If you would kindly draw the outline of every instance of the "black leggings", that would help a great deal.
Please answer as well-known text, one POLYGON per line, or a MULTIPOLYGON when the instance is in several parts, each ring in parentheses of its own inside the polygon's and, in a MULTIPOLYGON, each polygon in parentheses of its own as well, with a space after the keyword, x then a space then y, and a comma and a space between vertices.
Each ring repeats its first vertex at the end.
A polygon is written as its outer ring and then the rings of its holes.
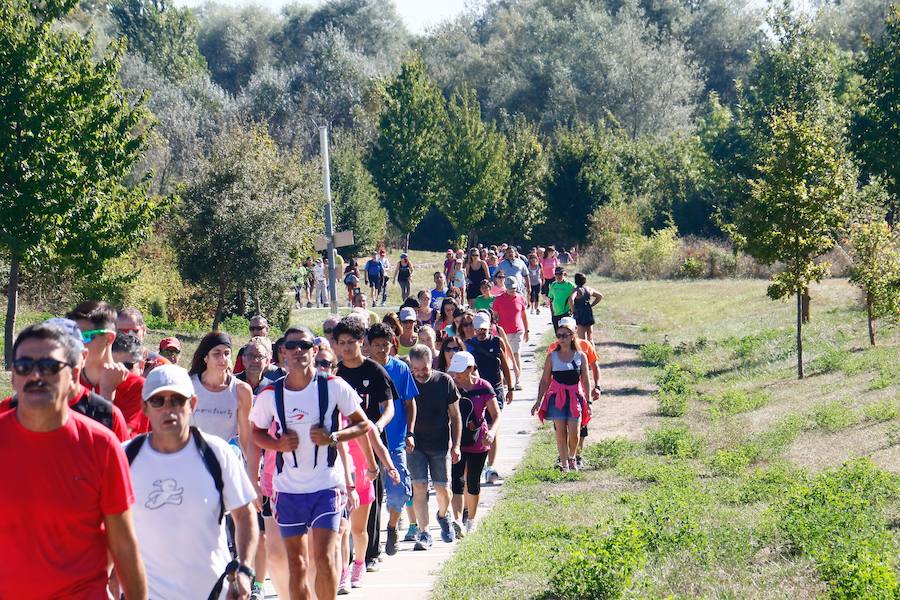
POLYGON ((480 494, 480 482, 482 473, 488 456, 488 452, 468 452, 462 451, 460 459, 458 463, 452 465, 451 470, 451 490, 454 495, 462 495, 466 491, 472 495, 476 495, 480 494))

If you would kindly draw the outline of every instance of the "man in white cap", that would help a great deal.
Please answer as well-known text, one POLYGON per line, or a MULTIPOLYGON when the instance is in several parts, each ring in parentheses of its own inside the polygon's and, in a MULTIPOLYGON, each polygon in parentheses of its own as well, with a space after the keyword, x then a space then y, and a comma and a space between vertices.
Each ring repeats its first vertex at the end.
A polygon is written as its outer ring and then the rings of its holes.
POLYGON ((418 343, 418 337, 415 330, 418 318, 415 308, 409 307, 403 307, 399 313, 399 317, 401 328, 401 333, 397 340, 397 355, 400 357, 408 356, 410 349, 418 343))
POLYGON ((256 552, 258 529, 252 504, 256 499, 256 493, 240 459, 224 440, 190 427, 191 415, 198 401, 188 371, 176 365, 163 365, 150 372, 142 389, 143 411, 150 422, 151 432, 137 437, 125 446, 136 496, 134 522, 141 555, 146 567, 150 598, 158 599, 195 598, 249 598, 256 573, 250 566, 256 552), (232 560, 229 552, 223 518, 224 512, 230 512, 234 521, 237 559, 232 560))
MULTIPOLYGON (((494 389, 499 409, 502 410, 506 402, 513 402, 513 389, 509 361, 504 351, 500 338, 491 334, 491 322, 489 317, 480 311, 473 319, 473 325, 476 336, 466 342, 467 349, 474 357, 478 372, 480 377, 490 383, 494 389)), ((498 444, 495 440, 490 449, 490 453, 484 472, 487 480, 495 483, 499 476, 492 467, 497 454, 498 444)))

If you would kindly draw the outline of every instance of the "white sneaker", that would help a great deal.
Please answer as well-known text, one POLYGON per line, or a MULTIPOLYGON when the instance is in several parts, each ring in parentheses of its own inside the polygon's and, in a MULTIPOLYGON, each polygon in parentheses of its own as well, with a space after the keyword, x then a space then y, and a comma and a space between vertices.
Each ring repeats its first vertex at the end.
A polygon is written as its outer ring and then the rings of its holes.
POLYGON ((465 526, 467 535, 473 532, 474 532, 476 528, 476 524, 474 520, 472 519, 468 519, 470 520, 467 520, 465 526))

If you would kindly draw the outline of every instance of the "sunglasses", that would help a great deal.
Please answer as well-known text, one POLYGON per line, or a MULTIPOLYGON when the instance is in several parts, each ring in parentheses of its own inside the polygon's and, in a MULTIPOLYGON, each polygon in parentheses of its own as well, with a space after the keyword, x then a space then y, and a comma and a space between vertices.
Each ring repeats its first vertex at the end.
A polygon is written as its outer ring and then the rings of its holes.
POLYGON ((325 369, 333 369, 336 365, 332 361, 325 359, 319 359, 315 361, 315 365, 320 368, 325 369))
POLYGON ((176 355, 174 356, 180 355, 180 350, 168 348, 166 349, 159 350, 160 354, 167 356, 170 355, 176 355))
POLYGON ((284 341, 283 347, 287 350, 292 351, 298 349, 298 348, 305 351, 313 348, 315 344, 311 341, 307 340, 293 340, 289 341, 284 341))
POLYGON ((110 333, 117 333, 111 330, 105 329, 95 329, 93 330, 87 330, 82 332, 82 340, 84 344, 90 343, 98 336, 110 333))
POLYGON ((448 346, 443 350, 446 352, 450 352, 454 353, 460 351, 460 348, 456 346, 448 346))
POLYGON ((562 333, 558 333, 557 332, 556 337, 560 339, 571 337, 574 335, 570 332, 564 332, 562 333))
POLYGON ((182 396, 152 396, 145 401, 151 407, 157 409, 161 408, 166 405, 168 399, 168 404, 174 408, 183 408, 189 399, 182 396))
POLYGON ((265 326, 250 326, 249 329, 251 331, 260 331, 265 329, 265 326))
POLYGON ((36 368, 40 375, 44 376, 59 373, 65 367, 73 367, 70 363, 65 362, 50 358, 41 359, 21 358, 13 361, 13 369, 16 374, 20 376, 29 376, 36 368))
POLYGON ((134 369, 135 362, 127 361, 123 361, 125 362, 120 362, 124 367, 130 371, 134 369))

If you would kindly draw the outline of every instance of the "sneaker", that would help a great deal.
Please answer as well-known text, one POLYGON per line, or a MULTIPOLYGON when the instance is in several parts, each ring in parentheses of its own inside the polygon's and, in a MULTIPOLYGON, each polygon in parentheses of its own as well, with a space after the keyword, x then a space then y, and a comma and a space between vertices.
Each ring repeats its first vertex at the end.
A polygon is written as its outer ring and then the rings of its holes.
POLYGON ((467 534, 470 534, 475 531, 476 527, 476 522, 472 519, 470 519, 466 521, 465 529, 467 534))
MULTIPOLYGON (((362 561, 353 561, 351 565, 350 583, 353 588, 361 587, 361 582, 363 575, 366 571, 370 571, 367 564, 362 561)), ((369 561, 371 562, 377 565, 377 561, 369 561)), ((377 567, 375 569, 377 572, 377 567)))
POLYGON ((575 463, 577 468, 580 469, 583 467, 583 461, 581 456, 576 454, 575 459, 575 463))
POLYGON ((248 600, 263 600, 265 597, 263 586, 258 582, 254 582, 253 584, 251 593, 248 600))
MULTIPOLYGON (((378 572, 380 568, 378 559, 370 559, 365 562, 365 571, 370 572, 378 572)), ((352 581, 352 574, 351 576, 351 583, 352 581)), ((357 587, 354 583, 354 587, 357 587)))
POLYGON ((495 469, 491 468, 486 468, 484 475, 485 479, 485 483, 493 485, 498 483, 500 479, 500 475, 495 469))
POLYGON ((455 535, 456 539, 461 539, 465 537, 464 531, 462 526, 459 521, 454 520, 450 522, 455 535))
MULTIPOLYGON (((350 593, 352 585, 351 582, 349 568, 344 568, 341 575, 337 592, 337 595, 346 595, 350 593)), ((259 595, 259 600, 262 600, 263 596, 259 595)), ((251 600, 253 600, 253 595, 251 595, 251 600)))
POLYGON ((422 551, 427 550, 431 548, 433 544, 432 536, 426 531, 422 531, 418 534, 416 542, 414 546, 414 550, 418 551, 422 551))
POLYGON ((514 385, 513 390, 516 391, 522 391, 523 388, 519 382, 518 382, 514 385))
POLYGON ((398 538, 397 529, 389 527, 387 530, 387 539, 385 547, 385 553, 390 556, 396 555, 398 548, 397 549, 398 538))
POLYGON ((438 512, 436 517, 441 529, 441 538, 443 542, 448 543, 454 542, 456 538, 454 530, 451 526, 449 516, 448 514, 441 518, 438 512))
POLYGON ((468 509, 464 507, 462 514, 462 523, 465 524, 468 520, 468 509))
POLYGON ((577 471, 578 469, 575 458, 571 458, 569 459, 568 460, 568 470, 571 471, 577 471))
POLYGON ((405 534, 403 541, 406 542, 416 541, 418 538, 419 531, 416 523, 411 523, 405 534))

